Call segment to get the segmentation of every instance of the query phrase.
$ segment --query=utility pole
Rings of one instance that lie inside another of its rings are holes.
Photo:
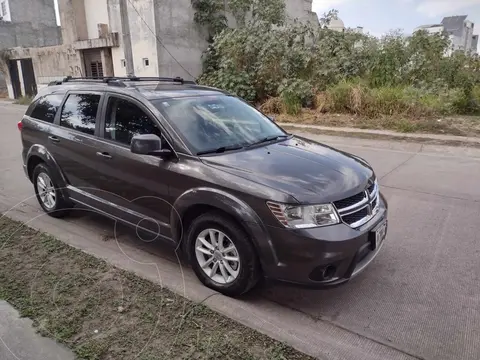
[[[126,65],[126,71],[128,77],[134,76],[133,56],[131,39],[130,32],[129,20],[128,15],[127,0],[119,0],[120,4],[121,23],[123,44],[124,54]]]

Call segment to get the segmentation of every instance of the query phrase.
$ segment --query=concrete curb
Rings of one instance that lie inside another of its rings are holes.
[[[389,137],[393,139],[397,139],[417,141],[423,141],[454,142],[475,145],[480,145],[480,138],[438,134],[418,133],[400,133],[392,131],[382,130],[374,130],[339,127],[331,127],[315,125],[301,124],[278,122],[280,126],[297,128],[306,131],[311,130],[327,132],[331,134],[336,132],[338,136],[355,136],[355,134],[364,135],[369,135],[383,137]]]

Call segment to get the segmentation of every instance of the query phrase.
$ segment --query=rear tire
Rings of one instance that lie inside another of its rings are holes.
[[[72,206],[69,202],[64,199],[57,183],[53,179],[50,168],[44,163],[40,163],[34,168],[32,179],[36,196],[38,201],[44,212],[53,217],[58,218],[67,216]]]
[[[238,296],[247,292],[257,284],[261,276],[259,260],[253,245],[244,229],[228,217],[219,212],[210,212],[200,216],[193,221],[187,232],[187,249],[189,260],[196,275],[203,284],[210,288],[228,296]]]

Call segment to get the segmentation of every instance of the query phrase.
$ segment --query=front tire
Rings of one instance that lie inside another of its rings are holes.
[[[198,278],[207,287],[229,296],[238,296],[247,292],[257,284],[261,274],[259,261],[254,248],[248,236],[242,227],[228,217],[218,212],[211,212],[200,216],[193,221],[187,233],[187,246],[189,258],[193,269]]]
[[[63,197],[58,186],[52,178],[51,171],[47,165],[43,163],[39,163],[34,169],[32,179],[36,196],[39,203],[43,210],[49,215],[56,218],[60,218],[68,215],[71,206]]]

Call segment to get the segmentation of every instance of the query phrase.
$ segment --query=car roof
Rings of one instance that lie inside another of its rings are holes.
[[[149,100],[202,96],[228,95],[230,94],[222,90],[206,86],[198,85],[192,82],[185,82],[175,81],[169,82],[154,80],[143,80],[139,81],[131,80],[126,81],[122,80],[115,81],[114,78],[105,78],[110,81],[105,81],[101,79],[74,79],[67,81],[59,81],[50,83],[49,86],[41,90],[38,94],[41,96],[54,93],[65,93],[68,91],[105,91],[133,96],[135,97],[139,95]]]

